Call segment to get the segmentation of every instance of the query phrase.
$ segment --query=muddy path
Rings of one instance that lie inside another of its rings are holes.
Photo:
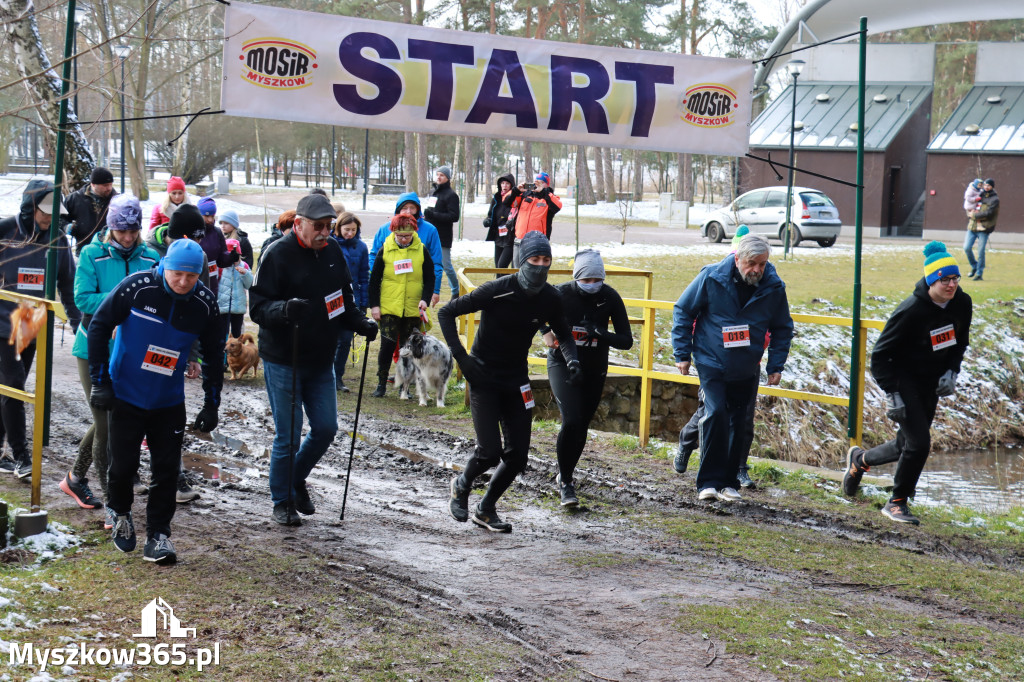
[[[441,633],[457,628],[483,628],[531,652],[512,679],[548,679],[558,676],[619,680],[775,679],[732,653],[724,642],[713,642],[676,624],[682,604],[728,604],[792,589],[841,590],[841,583],[770,569],[739,556],[698,552],[637,520],[646,512],[673,513],[685,520],[741,519],[766,526],[794,526],[859,543],[884,543],[916,553],[939,552],[966,563],[1014,561],[936,542],[885,527],[851,524],[836,514],[810,514],[760,490],[741,505],[697,505],[691,480],[654,475],[629,480],[586,460],[582,497],[601,502],[601,511],[563,512],[554,499],[552,460],[532,457],[530,469],[512,489],[500,509],[514,524],[513,534],[492,534],[471,524],[457,524],[447,513],[448,481],[473,447],[470,439],[440,431],[441,422],[427,418],[397,422],[362,416],[344,521],[339,520],[351,439],[341,433],[308,482],[318,511],[299,528],[282,528],[271,521],[267,474],[272,422],[262,385],[226,381],[219,427],[213,440],[187,435],[185,463],[201,480],[201,499],[178,507],[174,522],[175,539],[182,563],[205,553],[227,552],[240,543],[273,552],[314,554],[329,560],[335,579],[386,600],[415,605],[423,628]],[[90,416],[67,348],[59,349],[54,367],[53,426],[44,473],[44,501],[49,506],[71,507],[53,484],[68,469]],[[883,602],[912,614],[971,622],[976,617],[945,604],[865,592],[864,602]],[[188,382],[190,419],[202,405],[199,382]],[[341,431],[351,427],[351,412],[341,412]],[[144,500],[136,499],[136,518],[144,518]],[[395,405],[398,419],[415,408]],[[541,450],[552,438],[538,435]]]

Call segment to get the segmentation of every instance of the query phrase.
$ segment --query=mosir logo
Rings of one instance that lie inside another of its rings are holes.
[[[250,40],[244,43],[239,58],[243,63],[242,74],[243,79],[262,87],[279,90],[292,90],[306,87],[312,83],[313,70],[319,67],[316,61],[316,52],[307,46],[292,40],[268,37]]]
[[[721,84],[705,83],[691,86],[680,100],[679,107],[681,114],[680,118],[688,123],[699,127],[710,128],[721,128],[732,124],[734,120],[734,112],[738,108],[736,92]]]

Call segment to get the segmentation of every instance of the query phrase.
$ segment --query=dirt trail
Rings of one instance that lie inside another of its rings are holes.
[[[750,594],[764,595],[794,581],[790,575],[751,567],[742,560],[696,554],[623,516],[562,511],[552,500],[552,475],[543,462],[535,462],[501,507],[514,526],[512,535],[495,534],[455,521],[446,513],[451,462],[464,463],[472,443],[416,425],[402,426],[367,416],[361,425],[345,520],[338,521],[350,440],[341,434],[309,481],[318,512],[300,528],[284,529],[271,522],[266,453],[272,438],[272,422],[262,386],[225,383],[219,440],[232,447],[187,436],[188,463],[212,476],[214,462],[221,464],[219,486],[204,480],[199,501],[178,507],[173,526],[182,562],[241,543],[274,551],[314,553],[331,561],[339,578],[384,599],[426,604],[417,613],[431,633],[459,626],[487,628],[535,653],[535,660],[525,662],[516,679],[545,679],[561,674],[610,680],[775,679],[753,669],[745,658],[733,658],[723,642],[709,643],[698,634],[682,635],[674,622],[685,603],[731,603]],[[801,525],[855,540],[883,541],[921,552],[904,535],[848,526],[839,518],[811,518],[754,501],[726,509],[699,508],[673,488],[640,480],[625,486],[592,484],[581,492],[637,509],[671,506],[684,514],[735,514],[767,524]],[[70,465],[89,416],[67,344],[58,350],[54,368],[53,431],[44,469],[44,503],[51,508],[72,506],[53,484]],[[199,382],[188,382],[190,417],[201,405]],[[942,607],[917,604],[911,608],[930,613]],[[341,413],[341,430],[351,426],[351,414]],[[136,500],[136,517],[144,518],[143,501]]]

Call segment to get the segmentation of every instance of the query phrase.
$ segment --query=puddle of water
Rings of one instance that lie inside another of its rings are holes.
[[[253,478],[259,478],[259,472],[256,468],[243,465],[237,462],[200,453],[185,451],[182,455],[182,461],[187,470],[197,473],[201,473],[204,479],[225,483],[235,483],[244,477]]]
[[[1004,512],[1013,506],[1024,507],[1024,450],[998,448],[993,450],[971,451],[953,451],[930,454],[917,488],[917,500],[968,507],[985,512]]]

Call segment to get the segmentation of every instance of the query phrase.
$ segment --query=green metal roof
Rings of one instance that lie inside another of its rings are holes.
[[[857,106],[858,84],[846,82],[806,82],[797,85],[795,148],[801,149],[838,150],[856,150],[856,131],[849,126],[857,122]],[[867,83],[866,87],[865,136],[865,150],[881,151],[887,148],[918,107],[923,104],[932,90],[931,85],[920,83]],[[793,96],[791,84],[750,125],[750,147],[788,149],[790,140],[790,125]]]
[[[1020,154],[1024,149],[1024,85],[978,84],[970,90],[926,149],[930,152],[997,153]],[[968,131],[969,126],[977,126],[977,132]]]

